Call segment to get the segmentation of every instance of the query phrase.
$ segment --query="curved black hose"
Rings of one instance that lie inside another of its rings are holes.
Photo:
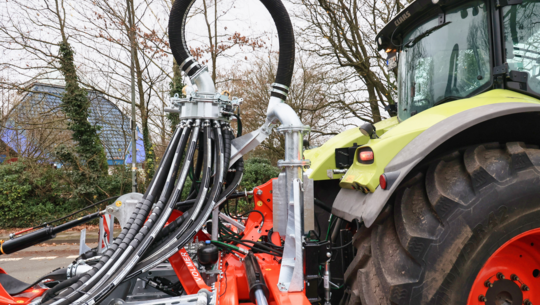
[[[291,83],[293,73],[295,57],[295,45],[294,30],[287,11],[283,4],[280,0],[261,0],[262,3],[270,13],[275,23],[279,39],[279,59],[275,82],[276,83],[289,87]],[[280,94],[272,91],[272,96],[276,96],[285,100]],[[278,89],[283,91],[285,89],[277,87]]]
[[[175,204],[180,196],[187,178],[187,174],[192,162],[196,143],[197,137],[192,135],[190,139],[190,134],[197,134],[199,129],[197,121],[192,132],[190,124],[185,128],[177,151],[175,155],[175,162],[171,168],[162,195],[157,203],[153,205],[151,214],[141,229],[137,234],[123,255],[124,260],[115,263],[113,273],[109,270],[107,277],[103,277],[88,293],[89,298],[86,302],[93,303],[94,301],[98,303],[113,291],[128,273],[131,268],[124,266],[132,266],[137,263],[150,246],[172,212]],[[176,182],[176,176],[188,142],[189,137],[191,142],[184,158],[180,176]]]
[[[182,224],[177,230],[174,235],[167,239],[164,243],[168,244],[177,236],[188,230],[201,210],[206,200],[206,191],[203,189],[208,189],[209,179],[211,174],[212,152],[208,150],[208,144],[204,145],[203,167],[201,182],[201,189],[195,200],[195,205],[190,211],[190,217],[185,221]],[[155,247],[151,252],[146,253],[139,264],[152,263],[155,259],[164,249]],[[204,143],[209,143],[210,140],[209,127],[205,126],[203,129],[203,136],[201,140]]]
[[[262,219],[260,227],[262,228],[263,224],[264,226],[265,219],[264,215],[261,211],[255,210],[251,210],[249,211],[244,213],[238,216],[235,216],[229,215],[231,218],[238,219],[244,216],[252,213],[253,212],[259,213],[261,215]]]
[[[41,303],[45,303],[49,300],[56,296],[56,294],[60,291],[77,282],[83,274],[81,274],[74,277],[61,282],[57,285],[52,288],[47,290],[43,295],[41,302]]]
[[[166,244],[171,245],[164,248],[167,249],[161,249],[151,256],[154,259],[146,259],[140,263],[134,268],[135,272],[127,276],[124,281],[128,280],[147,270],[154,267],[162,261],[168,258],[182,248],[190,241],[205,223],[213,209],[215,203],[220,194],[222,186],[223,178],[222,171],[224,166],[223,151],[223,138],[218,121],[213,121],[216,126],[214,129],[216,142],[215,149],[216,160],[219,160],[216,169],[216,174],[213,179],[212,186],[207,198],[204,210],[192,223],[184,233],[174,234],[177,236]],[[209,186],[209,179],[203,179],[201,182],[202,189],[205,193]],[[211,148],[211,145],[206,146]]]
[[[185,200],[189,200],[195,198],[198,193],[198,188],[197,190],[199,183],[198,183],[201,174],[204,156],[204,141],[199,141],[198,151],[198,155],[196,164],[195,168],[193,172],[193,177],[192,184],[190,189],[189,194]]]
[[[275,245],[272,240],[273,230],[273,228],[271,228],[268,232],[267,237],[269,244],[274,247],[281,249],[285,248],[282,246]]]
[[[234,136],[232,132],[232,130],[228,124],[227,125],[223,125],[222,130],[224,145],[224,160],[225,166],[223,172],[223,176],[226,177],[229,169],[229,165],[231,154],[231,144]]]
[[[181,65],[183,71],[187,73],[191,78],[194,74],[203,67],[197,63],[195,59],[191,58],[185,62],[191,56],[185,40],[185,22],[189,11],[195,0],[176,0],[173,4],[170,15],[169,24],[169,40],[172,53],[178,65]],[[186,72],[189,68],[190,70]]]
[[[179,226],[187,219],[191,216],[190,215],[189,211],[187,211],[163,228],[156,237],[154,242],[152,245],[153,247],[158,248],[162,245],[162,241],[167,238],[170,234],[174,233]]]
[[[115,240],[109,247],[109,248],[102,256],[99,262],[90,270],[81,277],[56,298],[52,299],[61,302],[58,304],[70,304],[75,299],[80,296],[77,289],[88,282],[98,272],[107,270],[118,258],[133,238],[143,224],[150,210],[154,198],[160,194],[166,179],[166,170],[170,168],[174,157],[174,150],[177,146],[180,140],[180,136],[183,132],[183,128],[177,128],[173,137],[166,150],[156,174],[150,183],[141,201],[138,202],[126,226]]]
[[[275,83],[290,87],[294,67],[295,53],[295,47],[294,32],[291,21],[286,9],[280,0],[260,0],[271,15],[275,23],[279,39],[279,60]],[[169,37],[171,50],[176,61],[181,67],[184,72],[190,77],[199,71],[203,67],[197,63],[195,59],[190,58],[190,53],[185,40],[185,25],[188,13],[195,0],[176,0],[173,4],[170,15],[169,26]],[[285,100],[287,96],[273,91],[271,95]],[[273,87],[276,89],[288,93],[287,89],[280,87]]]

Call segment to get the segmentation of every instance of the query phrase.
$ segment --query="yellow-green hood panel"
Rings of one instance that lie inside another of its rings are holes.
[[[327,175],[327,170],[337,168],[335,162],[335,149],[338,148],[351,147],[355,142],[359,145],[363,145],[367,143],[369,139],[361,133],[358,127],[354,127],[343,132],[333,137],[320,147],[313,149],[304,151],[304,157],[312,162],[309,171],[308,169],[309,178],[316,180],[327,180],[331,179]],[[397,116],[374,124],[378,133],[379,137],[398,124]],[[334,175],[334,179],[340,178],[343,175],[338,175]]]
[[[456,115],[463,111],[474,108],[491,104],[513,102],[540,103],[537,99],[509,90],[496,89],[473,97],[443,104],[424,111],[398,124],[396,118],[385,120],[375,125],[379,135],[379,128],[381,130],[379,139],[369,139],[361,134],[358,128],[350,129],[330,140],[318,149],[305,152],[305,157],[311,160],[310,178],[317,180],[329,179],[326,175],[328,169],[335,169],[335,148],[350,147],[354,143],[370,147],[374,153],[374,164],[361,164],[356,160],[343,177],[340,186],[344,188],[362,189],[366,191],[373,192],[379,184],[379,176],[384,173],[384,169],[388,164],[406,145],[420,134],[435,124],[451,116]],[[377,125],[382,123],[386,123],[386,129]],[[336,174],[333,178],[339,178]]]

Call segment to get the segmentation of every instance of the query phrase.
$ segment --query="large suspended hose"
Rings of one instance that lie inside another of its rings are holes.
[[[182,127],[177,129],[160,165],[146,192],[125,227],[96,265],[76,282],[46,304],[93,304],[99,302],[109,295],[120,283],[154,267],[175,253],[194,237],[209,217],[213,209],[235,190],[243,176],[243,161],[239,160],[233,165],[234,175],[228,173],[232,135],[228,123],[222,124],[215,118],[206,118],[202,127],[203,138],[198,142],[200,130],[197,120],[192,131],[190,121],[184,121]],[[204,93],[215,93],[214,85],[201,65],[190,56],[185,40],[185,23],[188,12],[195,0],[176,0],[173,5],[169,26],[171,49],[176,60],[182,70],[199,85],[199,90]],[[278,0],[261,0],[272,16],[277,26],[280,44],[280,53],[276,81],[273,85],[272,98],[285,101],[291,81],[294,58],[294,37],[289,17],[282,3]],[[194,198],[193,205],[185,216],[165,232],[159,235],[160,242],[153,243],[179,200],[190,169],[193,177],[193,186],[187,200]],[[199,160],[193,169],[193,160],[197,144],[199,142]],[[181,161],[189,137],[190,143],[182,163]],[[223,191],[224,177],[228,177],[227,188]],[[157,246],[145,255],[151,244]]]
[[[261,0],[262,4],[266,7],[273,19],[277,29],[279,41],[279,54],[278,69],[276,74],[276,78],[272,95],[277,97],[285,101],[288,93],[292,78],[295,56],[295,44],[293,27],[286,9],[280,0]],[[194,75],[202,69],[202,65],[198,64],[196,60],[191,55],[185,39],[185,29],[186,21],[190,8],[196,0],[176,0],[173,4],[170,15],[169,26],[169,35],[171,50],[176,61],[182,70],[190,77]]]

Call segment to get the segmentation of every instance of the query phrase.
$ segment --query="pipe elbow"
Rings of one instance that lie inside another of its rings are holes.
[[[285,103],[280,99],[276,97],[272,96],[270,99],[268,108],[267,112],[267,116],[266,123],[273,124],[279,122],[285,127],[296,127],[300,128],[304,127],[300,119],[297,114],[292,108],[291,106]]]
[[[204,66],[199,72],[191,77],[190,78],[193,83],[197,86],[198,90],[199,93],[208,94],[215,94],[216,90],[215,85],[209,72],[206,66]]]

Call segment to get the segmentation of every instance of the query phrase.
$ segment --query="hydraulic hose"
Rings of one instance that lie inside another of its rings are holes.
[[[24,235],[19,237],[0,242],[0,255],[5,254],[7,255],[43,242],[56,237],[56,234],[74,227],[85,223],[97,218],[101,216],[103,212],[94,212],[96,213],[89,214],[55,227],[46,227],[41,229]]]
[[[209,148],[211,147],[211,141],[209,127],[207,122],[204,122],[203,131],[203,139],[200,140],[204,143],[203,148],[203,174],[201,180],[201,188],[195,200],[194,207],[189,210],[190,216],[177,230],[174,235],[165,242],[165,245],[160,248],[155,247],[155,250],[145,256],[141,263],[150,262],[160,255],[161,252],[166,248],[170,247],[174,242],[174,236],[177,236],[183,233],[190,228],[204,204],[208,187],[208,183],[211,172],[212,152]],[[174,206],[176,206],[175,202]]]
[[[191,240],[204,224],[208,218],[214,206],[222,188],[224,160],[223,151],[223,137],[221,133],[221,129],[218,121],[213,121],[215,126],[214,131],[216,142],[215,148],[216,160],[218,160],[216,170],[212,184],[212,187],[208,195],[204,209],[200,214],[184,233],[178,233],[168,242],[166,246],[162,248],[148,258],[142,261],[134,268],[134,272],[129,275],[124,281],[128,280],[154,267],[175,253]],[[208,189],[208,180],[204,179],[200,182],[203,189]],[[206,147],[211,147],[211,144]]]
[[[45,304],[71,304],[88,290],[93,287],[96,281],[100,279],[102,274],[108,271],[114,263],[119,261],[120,257],[125,251],[128,245],[133,239],[144,223],[153,201],[153,199],[160,195],[167,178],[166,172],[171,168],[175,155],[175,151],[181,139],[181,135],[185,134],[185,128],[177,128],[177,129],[165,153],[156,175],[152,180],[143,198],[137,205],[128,222],[128,224],[122,231],[115,241],[103,255],[97,264],[75,283],[66,289],[62,294]]]
[[[177,162],[170,172],[175,174],[170,175],[164,191],[158,202],[153,207],[152,212],[145,225],[139,232],[134,240],[123,254],[124,262],[116,262],[113,270],[109,271],[106,277],[103,277],[98,284],[88,291],[88,294],[79,299],[79,302],[86,301],[86,304],[92,304],[101,300],[111,293],[122,280],[133,266],[138,262],[144,253],[152,243],[156,236],[163,227],[173,210],[174,206],[181,194],[192,162],[199,129],[199,121],[196,119],[192,133],[190,127],[187,127],[182,135],[182,139],[176,154],[175,155]],[[177,182],[175,191],[171,194],[178,169],[186,144],[191,133],[191,142],[182,166],[181,172]]]

